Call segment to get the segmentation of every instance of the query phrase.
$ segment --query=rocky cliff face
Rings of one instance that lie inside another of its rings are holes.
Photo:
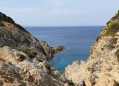
[[[83,79],[84,81],[85,79],[86,86],[118,86],[119,84],[119,51],[119,11],[107,24],[107,26],[101,31],[100,35],[96,40],[96,41],[91,48],[90,53],[90,55],[87,61],[85,63],[84,61],[78,62],[79,61],[73,62],[73,64],[66,67],[65,71],[65,75],[67,78],[68,79],[72,80],[73,82],[77,84],[81,84]]]
[[[58,52],[59,51],[63,50],[63,48],[59,47],[56,49],[54,49],[51,47],[45,42],[41,42],[34,37],[21,26],[17,24],[9,17],[2,13],[0,13],[0,86],[64,86],[67,81],[67,79],[57,71],[52,66],[48,60],[52,58],[54,53]]]
[[[30,86],[63,86],[66,80],[66,79],[62,77],[64,76],[61,76],[59,72],[58,72],[51,66],[49,62],[45,61],[45,60],[41,62],[41,61],[32,60],[28,55],[20,51],[14,50],[16,49],[11,49],[11,48],[6,46],[2,48],[0,48],[0,86]]]
[[[47,58],[52,58],[54,53],[55,53],[55,49],[54,49],[51,47],[45,42],[41,42],[34,37],[21,26],[15,23],[12,19],[13,18],[11,18],[0,12],[0,47],[7,46],[8,46],[15,49],[20,50],[26,49],[35,50],[40,52],[44,54],[44,56],[45,54]],[[47,45],[49,46],[46,46]]]

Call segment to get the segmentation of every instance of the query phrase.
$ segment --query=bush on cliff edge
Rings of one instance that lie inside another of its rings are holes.
[[[116,19],[119,15],[119,9],[118,12],[113,18],[112,16],[112,19]]]
[[[117,59],[119,62],[119,48],[115,53],[116,57],[117,55]]]
[[[107,36],[111,35],[109,36],[114,36],[117,32],[119,29],[119,23],[117,22],[112,23],[110,26],[107,27],[105,35]]]
[[[25,53],[32,59],[36,56],[37,56],[37,53],[39,52],[35,51],[31,51],[27,49],[25,49],[21,51]]]

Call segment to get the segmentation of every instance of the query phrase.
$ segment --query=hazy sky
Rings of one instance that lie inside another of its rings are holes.
[[[114,16],[117,11],[118,9],[119,11],[119,0],[0,0],[0,11],[6,14],[11,17],[18,23],[24,26],[86,26],[105,25],[106,22],[113,16]]]

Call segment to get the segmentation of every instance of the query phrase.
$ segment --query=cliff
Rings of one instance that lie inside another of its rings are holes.
[[[21,26],[17,24],[9,17],[2,13],[0,13],[0,86],[63,86],[67,83],[67,79],[57,71],[55,69],[50,63],[47,59],[51,59],[55,53],[62,51],[64,48],[63,46],[59,47],[56,49],[55,49],[51,47],[45,42],[41,42],[34,37]]]
[[[119,53],[119,11],[108,23],[107,21],[107,26],[101,31],[100,35],[96,40],[95,42],[92,46],[90,50],[90,55],[87,61],[86,62],[84,61],[79,62],[77,61],[73,62],[73,64],[65,68],[65,75],[67,78],[67,79],[71,80],[75,83],[78,84],[82,84],[83,79],[84,80],[86,84],[86,86],[119,86]]]
[[[47,58],[52,58],[54,53],[56,53],[54,52],[58,50],[56,48],[56,50],[49,46],[46,42],[41,42],[34,37],[27,31],[21,26],[15,23],[12,19],[13,18],[11,18],[0,12],[0,47],[7,46],[8,46],[15,49],[20,50],[26,49],[39,51],[40,52],[44,54],[44,56],[45,54]],[[58,52],[62,51],[64,48],[62,45],[62,50],[59,50]]]

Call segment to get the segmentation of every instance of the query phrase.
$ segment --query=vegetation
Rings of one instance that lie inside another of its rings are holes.
[[[73,81],[68,81],[67,83],[70,85],[74,85]]]
[[[4,47],[4,45],[2,44],[0,44],[0,47]]]
[[[98,76],[94,74],[91,74],[89,77],[89,79],[91,83],[92,86],[95,85],[96,81],[94,80],[99,77]]]
[[[4,24],[0,22],[0,25],[1,27],[6,26]]]
[[[31,51],[27,49],[25,49],[21,51],[25,53],[32,59],[36,56],[37,56],[37,53],[39,52],[35,51]]]
[[[115,48],[115,46],[111,44],[110,44],[107,46],[111,49]]]
[[[112,19],[116,19],[119,15],[119,9],[117,13],[113,18],[112,16]]]
[[[97,37],[96,40],[96,42],[98,42],[100,37]]]
[[[106,24],[108,25],[110,22],[109,20]]]
[[[51,69],[49,65],[50,64],[45,64],[46,69],[50,71],[51,71]]]
[[[117,38],[113,38],[111,41],[111,44],[117,44],[117,40],[119,40]]]
[[[90,54],[93,54],[93,50],[90,50]]]
[[[110,40],[110,44],[107,46],[112,49],[113,48],[115,48],[114,44],[117,44],[117,40],[119,40],[117,38],[113,38]]]
[[[115,53],[116,57],[117,55],[117,59],[119,62],[119,48]]]
[[[119,83],[116,81],[115,80],[113,86],[119,86]]]
[[[117,22],[112,23],[109,27],[108,25],[105,35],[108,36],[108,35],[113,36],[115,35],[119,28],[119,23]]]
[[[26,57],[22,54],[17,54],[18,58],[19,56],[19,61],[22,61],[26,59]]]

